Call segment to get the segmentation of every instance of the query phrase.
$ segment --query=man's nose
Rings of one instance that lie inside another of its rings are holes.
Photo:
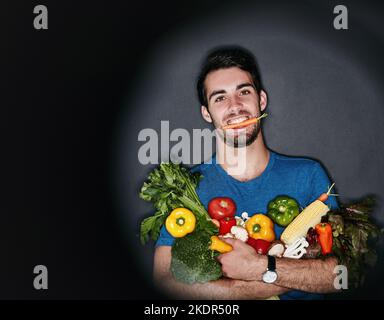
[[[239,97],[235,96],[234,96],[230,98],[230,102],[229,107],[230,111],[236,111],[238,109],[243,107],[242,103]]]

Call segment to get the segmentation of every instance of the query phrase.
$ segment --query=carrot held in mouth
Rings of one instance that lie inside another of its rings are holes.
[[[242,122],[234,124],[230,124],[222,127],[223,130],[232,129],[248,126],[252,124],[254,124],[261,119],[266,117],[268,114],[265,113],[259,117],[255,118],[248,119]]]

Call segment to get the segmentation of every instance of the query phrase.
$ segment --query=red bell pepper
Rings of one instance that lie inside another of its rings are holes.
[[[231,232],[231,228],[234,226],[236,226],[236,219],[233,217],[228,217],[219,220],[220,225],[219,232],[220,235],[224,235]]]
[[[262,239],[257,239],[257,240],[251,237],[249,237],[246,243],[254,248],[257,253],[259,254],[266,255],[271,245],[271,244],[272,243]]]

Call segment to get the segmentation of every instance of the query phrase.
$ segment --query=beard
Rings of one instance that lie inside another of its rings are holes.
[[[240,148],[248,146],[252,144],[256,140],[261,128],[260,121],[252,125],[248,126],[242,130],[238,130],[235,135],[235,130],[222,130],[220,125],[214,121],[213,122],[215,127],[218,132],[219,137],[223,140],[225,144],[231,147],[236,148]],[[249,115],[248,113],[244,113],[240,112],[239,114]]]
[[[249,127],[248,126],[246,130],[241,130],[239,133],[235,135],[224,132],[223,136],[225,144],[234,148],[240,148],[245,147],[250,145],[256,140],[258,135],[260,131],[260,122],[257,122],[257,123]],[[250,132],[246,131],[250,130]]]

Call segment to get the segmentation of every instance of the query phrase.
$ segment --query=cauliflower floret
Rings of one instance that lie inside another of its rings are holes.
[[[235,238],[244,242],[246,242],[248,239],[248,233],[246,229],[240,226],[233,226],[231,229],[231,233],[233,234]]]

